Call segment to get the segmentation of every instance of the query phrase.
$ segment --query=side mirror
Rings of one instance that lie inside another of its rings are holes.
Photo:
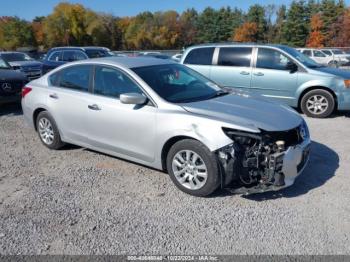
[[[125,93],[120,95],[120,99],[121,103],[126,104],[142,105],[146,103],[148,98],[143,95],[138,93]]]
[[[286,66],[286,70],[288,70],[292,73],[296,72],[297,70],[298,72],[298,66],[293,62],[288,62]]]

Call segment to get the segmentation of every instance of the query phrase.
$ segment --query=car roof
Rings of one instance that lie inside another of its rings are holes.
[[[105,47],[91,46],[78,47],[74,46],[65,46],[61,47],[54,47],[50,49],[50,51],[54,51],[67,50],[79,50],[83,51],[90,50],[102,50],[109,51],[109,49]]]
[[[188,48],[206,47],[212,47],[231,46],[243,46],[252,47],[250,46],[259,47],[274,47],[278,48],[283,47],[287,47],[286,45],[276,44],[268,44],[252,43],[248,43],[230,42],[223,42],[221,43],[207,43],[191,46]]]
[[[94,62],[95,63],[107,64],[119,66],[127,68],[131,68],[144,67],[157,65],[176,64],[178,64],[177,63],[169,59],[160,59],[148,56],[143,56],[139,57],[110,57],[98,58],[83,60],[79,61],[74,64],[82,64]]]

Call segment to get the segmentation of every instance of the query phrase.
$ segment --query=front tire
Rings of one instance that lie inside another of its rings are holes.
[[[301,102],[301,109],[304,114],[310,117],[317,118],[325,118],[332,114],[334,110],[335,106],[335,101],[331,93],[325,90],[321,89],[318,89],[310,91],[303,96]]]
[[[46,111],[42,111],[44,112],[40,112],[36,120],[36,125],[39,137],[42,143],[47,147],[51,149],[55,149],[56,150],[61,148],[64,146],[64,142],[62,142],[57,126],[54,120],[50,114]]]
[[[186,139],[178,142],[173,145],[168,153],[166,162],[169,175],[176,186],[182,191],[188,194],[201,197],[208,196],[216,190],[220,184],[220,180],[219,169],[216,157],[208,148],[198,141],[190,139]]]

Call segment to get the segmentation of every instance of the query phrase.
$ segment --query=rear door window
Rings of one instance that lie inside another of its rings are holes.
[[[225,66],[246,67],[250,67],[251,60],[252,54],[252,48],[250,47],[224,47],[220,49],[218,61],[218,65]]]
[[[89,91],[90,76],[92,67],[91,65],[80,65],[76,66],[73,66],[63,69],[59,72],[59,77],[54,75],[50,79],[51,82],[57,86],[74,90],[78,91],[87,92]]]
[[[87,58],[87,57],[84,53],[80,51],[68,50],[69,51],[64,51],[63,56],[63,61],[68,62],[76,61],[79,60],[83,60]]]
[[[186,57],[184,61],[184,64],[203,65],[211,65],[212,63],[213,54],[215,49],[214,47],[209,47],[211,48],[197,48],[190,51]]]

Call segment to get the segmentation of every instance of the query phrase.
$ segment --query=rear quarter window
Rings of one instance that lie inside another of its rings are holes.
[[[209,47],[211,48],[197,48],[190,51],[189,52],[186,57],[184,61],[184,64],[203,65],[211,65],[212,63],[213,54],[215,49],[214,47]]]
[[[59,80],[60,72],[57,72],[49,76],[48,80],[49,84],[49,86],[58,86],[59,82]]]

